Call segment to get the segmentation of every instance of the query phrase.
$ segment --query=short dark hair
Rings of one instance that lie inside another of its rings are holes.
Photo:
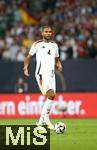
[[[43,26],[40,28],[41,33],[45,28],[51,28],[49,29],[54,30],[51,26],[47,25]]]

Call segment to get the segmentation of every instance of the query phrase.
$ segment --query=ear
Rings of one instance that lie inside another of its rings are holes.
[[[53,34],[55,34],[55,30],[53,28],[52,33]]]
[[[43,36],[43,32],[41,32],[42,37]]]

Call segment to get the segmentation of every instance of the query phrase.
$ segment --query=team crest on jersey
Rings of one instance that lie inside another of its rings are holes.
[[[45,46],[42,46],[42,48],[45,48]]]

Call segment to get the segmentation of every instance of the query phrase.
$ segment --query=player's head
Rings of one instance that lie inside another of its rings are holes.
[[[41,28],[41,32],[43,39],[48,40],[50,40],[52,38],[54,31],[53,33],[53,29],[49,26],[44,26]]]

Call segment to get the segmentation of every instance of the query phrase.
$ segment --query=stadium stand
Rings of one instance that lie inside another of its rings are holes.
[[[39,39],[40,37],[39,32],[38,32],[41,26],[49,24],[55,27],[55,39],[58,44],[59,44],[60,48],[60,57],[62,61],[71,58],[75,59],[80,58],[97,58],[97,5],[97,1],[95,0],[90,0],[86,1],[82,0],[76,1],[78,0],[53,0],[49,1],[49,0],[34,1],[26,0],[28,1],[20,0],[15,1],[7,0],[1,0],[0,3],[0,60],[11,61],[23,61],[25,57],[24,57],[27,52],[33,41]]]

